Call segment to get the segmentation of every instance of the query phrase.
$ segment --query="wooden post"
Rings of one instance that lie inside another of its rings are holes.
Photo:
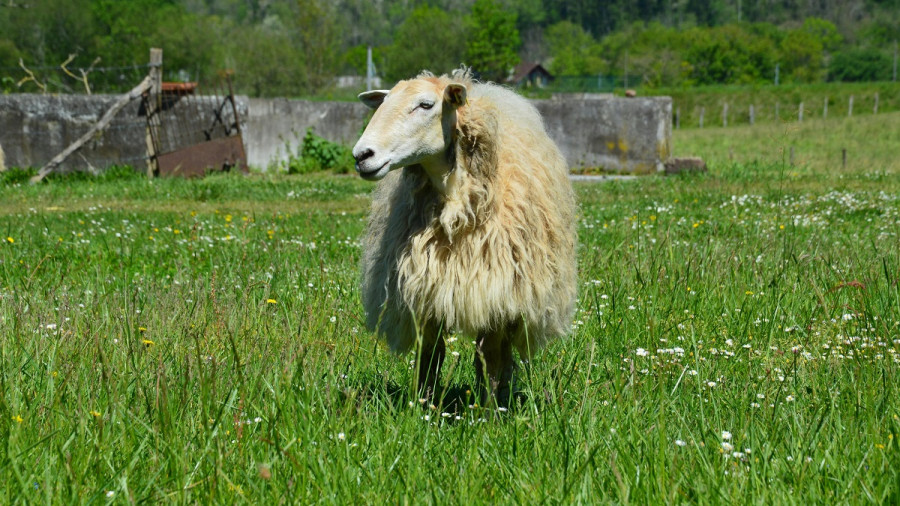
[[[878,112],[879,99],[879,95],[878,92],[875,92],[874,97],[874,105],[873,114],[877,114]]]
[[[794,152],[795,154],[794,146],[791,146],[790,149],[790,158],[789,162],[792,167],[794,164]]]
[[[162,65],[163,53],[162,49],[156,48],[150,48],[150,54],[149,69],[150,87],[148,94],[147,107],[145,112],[147,116],[146,142],[147,148],[147,173],[148,177],[152,177],[158,174],[159,169],[158,164],[158,154],[156,151],[157,140],[159,139],[159,130],[160,120],[158,114],[161,105],[160,103],[162,84]]]
[[[750,103],[749,110],[749,121],[750,125],[754,125],[755,121],[755,116],[754,105]]]
[[[847,156],[847,152],[846,148],[842,148],[842,169],[844,169],[846,168]]]
[[[824,101],[823,114],[823,119],[827,119],[828,109],[828,97],[825,97]]]
[[[727,122],[728,112],[728,105],[726,101],[723,105],[722,120],[723,118],[723,127],[727,127],[728,121]]]
[[[703,129],[704,123],[705,107],[701,107],[699,119],[699,127]]]
[[[802,122],[803,120],[804,104],[802,101],[799,103],[798,118],[798,122]]]
[[[675,127],[676,129],[680,129],[680,108],[676,106],[675,117]]]
[[[853,108],[853,104],[854,98],[852,94],[849,98],[848,113],[848,117],[852,117]]]

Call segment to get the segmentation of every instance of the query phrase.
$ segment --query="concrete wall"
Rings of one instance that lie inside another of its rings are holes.
[[[0,144],[5,152],[7,167],[40,167],[84,134],[113,104],[117,97],[108,95],[61,95],[17,94],[13,95],[0,95]],[[102,169],[115,164],[129,164],[143,167],[146,150],[144,117],[138,117],[139,102],[135,101],[124,108],[114,119],[109,127],[68,159],[61,169]]]
[[[644,173],[663,171],[665,161],[671,156],[672,116],[671,97],[626,98],[614,97],[606,99],[556,100],[536,101],[535,104],[543,116],[548,133],[557,143],[572,168],[595,167],[615,172]]]
[[[597,167],[616,172],[639,173],[660,171],[671,153],[672,107],[669,97],[639,98],[614,97],[602,99],[569,99],[534,101],[544,118],[549,133],[559,145],[571,167]],[[248,161],[251,166],[266,169],[288,158],[288,145],[295,151],[307,129],[312,127],[317,134],[332,141],[350,145],[354,144],[369,113],[368,108],[359,103],[325,102],[279,99],[252,99],[237,97]],[[85,132],[112,104],[116,96],[72,96],[22,95],[0,95],[0,143],[5,151],[7,166],[41,166]],[[68,160],[63,169],[103,168],[110,165],[127,163],[141,168],[145,162],[145,126],[136,101],[121,111],[109,128]]]
[[[316,134],[330,141],[352,146],[360,136],[365,120],[370,112],[369,108],[358,102],[319,102],[300,100],[276,99],[249,99],[248,107],[249,111],[243,130],[245,147],[250,166],[265,169],[272,165],[287,159],[289,143],[291,150],[297,150],[308,128],[313,128]]]

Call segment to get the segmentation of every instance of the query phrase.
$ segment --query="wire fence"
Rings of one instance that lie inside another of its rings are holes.
[[[765,100],[755,101],[751,100],[735,101],[723,100],[699,104],[694,101],[673,101],[673,128],[692,128],[730,127],[763,123],[803,122],[820,119],[838,119],[895,112],[900,110],[900,93],[895,93],[885,96],[877,92],[869,92],[838,96],[810,96],[805,99]]]
[[[31,66],[24,62],[19,66],[8,66],[0,67],[0,93],[43,93],[66,94],[113,94],[125,92],[146,76],[149,68],[148,64],[117,65],[111,66],[70,67],[64,64],[52,66]]]

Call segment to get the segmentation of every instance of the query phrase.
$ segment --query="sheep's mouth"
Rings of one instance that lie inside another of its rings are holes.
[[[363,179],[370,180],[377,180],[382,178],[388,172],[389,168],[390,161],[386,161],[383,165],[374,169],[368,169],[359,163],[356,164],[356,170]]]

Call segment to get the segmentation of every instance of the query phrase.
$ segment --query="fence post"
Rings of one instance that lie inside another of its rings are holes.
[[[854,98],[852,94],[849,98],[848,115],[848,117],[852,117],[853,108],[853,104]]]
[[[847,156],[847,152],[846,148],[842,148],[842,169],[844,169],[846,168]]]
[[[723,118],[723,127],[727,127],[728,105],[726,101],[723,105],[722,120]]]
[[[824,100],[823,115],[823,119],[827,119],[828,109],[828,97],[826,96]]]
[[[703,128],[704,123],[705,107],[701,107],[699,119],[699,127],[702,128]]]
[[[147,107],[145,112],[147,116],[146,142],[148,159],[147,172],[148,177],[152,177],[159,172],[158,161],[156,149],[159,132],[159,127],[160,121],[157,113],[160,108],[160,101],[162,85],[162,72],[163,50],[159,48],[151,48],[149,66],[150,88],[147,93],[148,93]]]
[[[798,118],[798,122],[802,122],[803,120],[804,104],[802,101],[799,103]]]
[[[792,166],[794,166],[794,152],[795,154],[794,146],[791,146],[790,148],[789,163]]]
[[[675,127],[676,129],[680,129],[680,108],[676,106],[675,117]]]
[[[879,99],[879,95],[878,92],[875,92],[874,97],[874,103],[873,114],[877,114],[878,112]]]
[[[755,117],[754,106],[755,105],[751,104],[749,106],[749,121],[751,126],[754,125],[755,121]]]

